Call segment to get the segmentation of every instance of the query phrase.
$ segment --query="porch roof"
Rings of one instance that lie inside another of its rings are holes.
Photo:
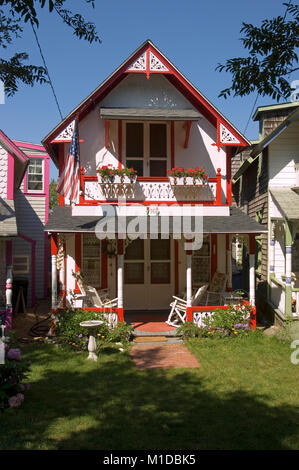
[[[201,113],[194,109],[161,108],[100,108],[100,114],[101,118],[108,119],[122,119],[133,120],[137,119],[148,120],[181,120],[185,121],[197,120],[203,117]]]
[[[203,229],[198,230],[198,233],[212,233],[235,234],[254,233],[259,234],[268,232],[267,228],[254,220],[235,207],[230,207],[230,216],[203,216]],[[70,233],[77,232],[93,232],[97,223],[105,217],[85,216],[72,216],[70,207],[62,206],[57,206],[50,216],[48,222],[45,227],[45,231],[50,232]],[[158,233],[164,233],[164,226],[168,227],[167,233],[173,233],[174,225],[172,216],[169,217],[169,225],[163,223],[163,216],[141,216],[140,219],[143,219],[140,224],[141,230],[137,232],[141,234],[144,226],[148,228],[143,232],[148,234],[150,225],[149,221],[151,217],[158,217]],[[195,216],[191,216],[191,229],[193,234],[197,233],[195,229]],[[127,226],[136,217],[129,216],[125,218]]]
[[[284,188],[282,189],[270,189],[271,194],[275,202],[278,206],[282,214],[286,219],[291,220],[299,220],[299,195],[294,191],[290,188]]]
[[[17,237],[18,235],[16,219],[14,201],[0,198],[0,237]]]

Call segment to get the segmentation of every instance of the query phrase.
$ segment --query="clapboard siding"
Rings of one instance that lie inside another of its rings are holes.
[[[44,227],[46,211],[45,205],[46,203],[45,196],[27,196],[22,193],[22,191],[17,191],[15,198],[15,203],[18,227],[18,233],[36,241],[36,250],[35,277],[36,281],[35,288],[36,298],[43,298],[44,294],[44,246],[45,242],[44,233]],[[13,241],[13,253],[28,255],[31,262],[31,243],[19,237],[18,239]],[[29,293],[28,291],[29,302],[31,302],[31,278],[32,266],[29,275],[21,276],[28,278],[29,282]]]
[[[269,149],[270,161],[269,168],[269,187],[291,187],[295,185],[296,178],[295,171],[295,163],[299,163],[299,122],[294,122],[291,126],[287,127],[282,134],[281,134],[270,144]]]
[[[6,198],[7,196],[7,152],[4,148],[0,146],[0,197],[2,198]]]
[[[261,157],[257,158],[250,166],[243,176],[242,175],[240,205],[244,208],[247,204],[247,212],[250,217],[256,220],[258,212],[261,212],[262,216],[261,223],[267,227],[268,220],[268,153],[266,148]],[[265,282],[267,279],[267,242],[268,238],[267,234],[261,235],[262,245],[261,273],[261,277],[257,282]]]

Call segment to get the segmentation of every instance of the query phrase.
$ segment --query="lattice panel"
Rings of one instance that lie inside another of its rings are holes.
[[[150,66],[150,70],[153,71],[157,71],[164,72],[169,71],[169,70],[151,51],[150,54],[150,60],[149,58]]]
[[[126,70],[129,71],[146,71],[146,52],[145,52]]]
[[[221,143],[232,144],[239,144],[240,142],[235,136],[235,135],[230,132],[221,122],[220,124],[220,141]]]
[[[64,141],[68,141],[72,139],[73,136],[74,128],[75,121],[72,121],[60,134],[56,136],[54,140]]]
[[[100,184],[97,182],[86,181],[85,184],[85,200],[108,201],[117,200],[118,197],[125,197],[127,201],[144,201],[148,200],[153,201],[209,201],[213,201],[216,196],[216,183],[212,183],[202,186],[188,186],[174,187],[169,184],[169,182],[138,182],[133,185],[126,185],[122,186],[109,183],[105,184]]]
[[[202,311],[198,312],[194,312],[193,315],[193,322],[199,327],[205,326],[204,321],[206,319],[213,317],[214,313],[213,311],[207,312]]]

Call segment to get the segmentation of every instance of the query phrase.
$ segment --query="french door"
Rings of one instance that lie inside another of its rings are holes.
[[[167,175],[167,169],[169,166],[169,125],[164,122],[126,122],[124,131],[125,161],[126,167],[133,168],[137,171],[138,176],[162,177]]]
[[[129,244],[126,249],[124,263],[124,308],[129,309],[152,310],[168,308],[173,294],[173,271],[172,267],[173,251],[173,241],[168,239],[147,240],[137,239]]]

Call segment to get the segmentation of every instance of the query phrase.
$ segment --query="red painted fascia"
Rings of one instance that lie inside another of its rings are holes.
[[[218,119],[224,124],[230,132],[237,136],[240,141],[240,147],[250,145],[213,106],[208,101],[166,58],[162,55],[150,41],[147,41],[133,54],[101,85],[82,102],[74,111],[42,141],[47,150],[51,150],[51,141],[76,118],[80,121],[85,117],[94,106],[96,102],[101,100],[126,77],[128,73],[127,69],[138,57],[148,50],[155,54],[158,59],[168,68],[169,72],[162,72],[175,87],[184,94],[184,95],[216,128]],[[55,158],[53,158],[56,164]]]

